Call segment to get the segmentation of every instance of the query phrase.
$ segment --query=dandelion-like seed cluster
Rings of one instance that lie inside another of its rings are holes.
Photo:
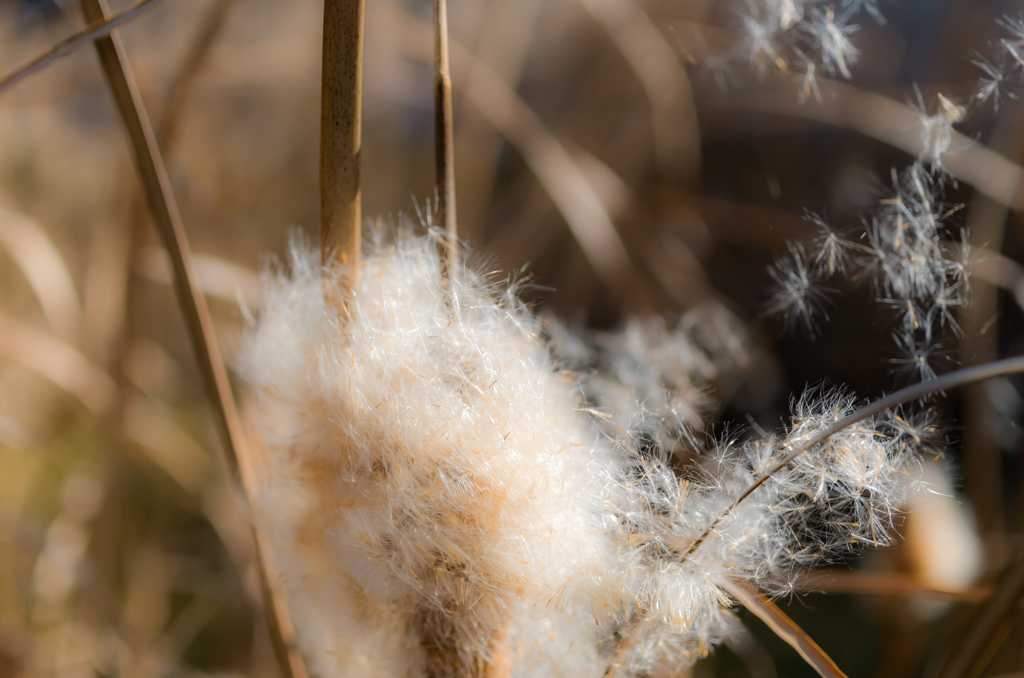
[[[991,49],[993,55],[988,58],[979,54],[971,61],[981,72],[974,97],[975,101],[979,103],[991,102],[996,111],[1004,98],[1017,99],[1018,95],[1012,89],[1012,85],[1019,85],[1024,78],[1024,16],[1005,16],[1000,22],[1006,33]]]
[[[435,241],[400,229],[389,237],[375,231],[357,278],[349,271],[322,272],[315,253],[294,245],[288,270],[268,273],[264,306],[246,344],[240,367],[254,394],[249,414],[262,441],[262,464],[253,520],[266,537],[296,623],[298,643],[316,676],[534,676],[675,675],[726,637],[734,620],[728,584],[738,578],[770,592],[785,591],[795,572],[858,545],[888,543],[897,506],[917,476],[918,449],[931,428],[894,416],[863,421],[808,451],[729,511],[736,497],[783,456],[852,409],[855,399],[834,389],[811,390],[794,403],[794,421],[784,433],[715,444],[680,474],[667,453],[688,425],[699,421],[708,385],[743,354],[737,339],[715,314],[686,315],[679,324],[638,323],[586,344],[544,329],[508,288],[490,282],[463,266],[459,279],[443,280]],[[579,376],[551,358],[553,352],[596,367]],[[561,348],[554,352],[545,337],[554,335]]]
[[[859,59],[859,51],[851,39],[860,27],[853,21],[859,14],[866,13],[877,23],[884,23],[884,18],[874,0],[850,0],[840,3],[818,0],[750,0],[738,5],[738,21],[742,31],[742,41],[732,49],[720,54],[705,54],[699,60],[704,69],[710,71],[721,88],[728,82],[726,75],[731,65],[745,60],[760,80],[770,73],[793,75],[799,80],[801,103],[810,98],[821,100],[819,81],[820,74],[847,79],[852,77],[851,68]]]
[[[781,257],[768,270],[777,286],[765,309],[768,315],[780,315],[788,325],[800,324],[812,337],[819,331],[818,317],[827,317],[823,308],[829,292],[822,284],[839,276],[872,282],[878,302],[892,310],[898,321],[892,336],[901,356],[891,361],[911,376],[923,380],[935,377],[934,363],[942,330],[962,334],[953,312],[969,304],[971,253],[966,230],[955,231],[944,222],[957,209],[943,206],[938,197],[945,176],[940,165],[918,161],[901,173],[893,170],[891,192],[860,229],[859,239],[852,239],[831,228],[820,216],[809,213],[807,218],[819,229],[819,236],[812,241],[810,254],[802,244],[790,243],[788,254]],[[949,117],[939,114],[948,123]]]

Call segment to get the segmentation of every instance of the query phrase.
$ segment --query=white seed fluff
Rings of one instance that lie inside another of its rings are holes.
[[[540,676],[556,663],[571,675],[597,675],[596,634],[607,633],[610,614],[596,599],[613,600],[607,569],[617,518],[610,501],[618,461],[573,406],[572,386],[558,379],[536,334],[539,324],[509,295],[499,304],[482,281],[470,279],[457,286],[458,319],[447,304],[434,245],[429,239],[400,237],[395,245],[378,244],[366,258],[345,318],[327,308],[316,255],[300,247],[292,250],[291,275],[268,279],[265,309],[245,351],[242,371],[257,397],[254,418],[263,443],[267,471],[255,521],[268,534],[295,612],[301,640],[319,675],[416,675],[440,669],[431,662],[451,664],[452,673],[469,672],[475,657],[487,657],[498,642],[511,633],[518,661]],[[591,625],[562,623],[559,617],[585,615]]]
[[[691,553],[686,551],[750,480],[796,442],[849,411],[852,398],[816,391],[796,403],[794,427],[781,438],[722,446],[681,478],[662,455],[617,444],[587,415],[578,384],[551,361],[537,321],[514,297],[468,272],[450,284],[442,280],[435,240],[398,232],[390,242],[376,231],[353,289],[343,297],[337,282],[325,282],[314,251],[293,245],[289,271],[268,274],[263,310],[243,349],[239,368],[254,397],[249,413],[263,444],[254,522],[267,538],[295,621],[299,645],[316,676],[534,676],[675,675],[724,638],[732,621],[732,602],[719,585],[735,576],[778,591],[789,572],[856,543],[886,542],[895,504],[916,459],[905,435],[868,421],[819,446],[759,490]],[[664,332],[645,340],[634,325],[624,344],[659,348],[664,365],[654,373],[671,375],[691,360],[685,331]],[[682,405],[678,389],[657,402],[660,417]],[[702,384],[706,376],[678,373],[677,383]],[[324,302],[342,297],[340,310]]]

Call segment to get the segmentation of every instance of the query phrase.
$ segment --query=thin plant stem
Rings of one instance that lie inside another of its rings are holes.
[[[470,73],[473,84],[466,92],[466,99],[523,157],[531,171],[555,204],[594,271],[624,314],[638,315],[649,311],[654,307],[623,241],[597,192],[564,146],[510,86],[457,42],[450,44],[452,64],[457,72]],[[426,61],[429,47],[430,28],[393,2],[384,0],[373,4],[377,18],[386,24],[388,37],[409,55]]]
[[[447,278],[453,279],[457,276],[458,256],[458,238],[455,185],[452,86],[449,53],[449,40],[447,14],[447,0],[434,0],[434,47],[435,147],[436,185],[439,216],[443,221],[445,232],[442,256],[443,272]]]
[[[963,458],[963,471],[966,493],[970,500],[975,522],[981,536],[982,547],[988,562],[1003,563],[1007,556],[1007,531],[1003,485],[1003,464],[996,431],[989,423],[1001,416],[981,384],[966,388],[961,403]],[[970,285],[970,301],[958,314],[963,334],[959,342],[959,354],[961,365],[982,364],[997,357],[1000,328],[997,324],[985,330],[985,324],[999,313],[998,286],[977,275]],[[969,239],[973,249],[983,244],[998,251],[1002,247],[1003,229],[1008,213],[1007,208],[977,192],[973,197],[968,214],[967,231],[963,237]]]
[[[358,274],[361,238],[360,233],[361,207],[360,180],[362,61],[363,44],[364,0],[326,0],[324,8],[322,72],[320,167],[320,239],[322,263],[326,266],[338,264],[348,267],[351,277]]]
[[[151,126],[123,48],[115,31],[95,42],[103,70],[131,141],[136,165],[151,212],[172,262],[177,297],[224,446],[226,463],[231,477],[242,489],[247,499],[252,496],[252,473],[248,470],[250,455],[239,413],[231,390],[226,368],[217,342],[208,308],[197,284],[190,250],[166,170]],[[253,528],[256,555],[266,616],[284,678],[306,678],[306,671],[293,642],[294,634],[284,597],[280,592],[267,555],[268,551],[261,535]],[[87,21],[94,22],[106,18],[109,13],[105,0],[80,0]]]
[[[957,371],[906,388],[868,404],[803,442],[745,489],[730,506],[713,521],[702,533],[679,557],[680,561],[687,559],[703,544],[722,521],[729,515],[748,497],[774,475],[810,449],[847,427],[902,403],[935,393],[1010,373],[1024,372],[1024,355]],[[642,633],[648,621],[644,615],[632,623],[632,629],[625,634],[623,643],[613,656],[605,674],[606,678],[616,672],[637,633]]]
[[[720,583],[722,587],[749,611],[760,619],[778,636],[797,651],[802,658],[824,678],[846,678],[846,676],[833,661],[810,636],[786,615],[779,607],[748,584],[740,580],[733,580]]]
[[[174,271],[175,288],[192,344],[196,352],[203,379],[227,453],[227,463],[233,477],[238,477],[238,459],[245,447],[241,424],[207,306],[197,283],[192,256],[162,158],[135,82],[118,35],[113,33],[96,41],[97,51],[116,103],[127,128],[144,193],[171,260]],[[107,10],[105,0],[81,0],[87,17],[103,16]]]
[[[460,100],[458,90],[454,90],[455,104],[460,116],[460,137],[456,140],[461,172],[459,185],[461,232],[463,240],[478,241],[484,236],[488,209],[495,192],[500,156],[505,140],[467,101],[464,92]],[[482,11],[481,24],[473,37],[476,58],[489,66],[497,76],[515,90],[521,77],[535,29],[538,16],[544,4],[543,0],[491,0]],[[466,91],[473,87],[473,75],[472,71],[461,75],[467,81],[462,88]]]
[[[959,387],[1007,374],[1024,372],[1024,355],[957,371],[905,388],[862,407],[803,442],[745,489],[724,512],[720,514],[682,554],[680,560],[690,557],[707,539],[719,524],[728,516],[748,497],[776,474],[800,456],[842,430],[862,420],[880,413],[897,405],[945,390]]]
[[[128,9],[111,17],[93,21],[83,30],[61,41],[48,50],[0,77],[0,94],[10,89],[23,79],[45,68],[54,62],[107,35],[117,28],[137,18],[160,4],[164,0],[141,0]]]
[[[762,621],[778,636],[797,651],[802,658],[824,678],[846,678],[846,675],[809,635],[786,615],[779,607],[748,584],[737,579],[717,583],[721,588]],[[639,638],[648,628],[648,622],[641,617],[623,637],[604,673],[604,678],[616,678],[623,666],[623,659],[636,644]]]

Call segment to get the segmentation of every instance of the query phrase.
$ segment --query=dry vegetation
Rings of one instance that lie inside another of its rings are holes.
[[[788,426],[792,395],[826,379],[867,400],[958,367],[975,366],[1024,352],[1024,221],[1024,111],[1014,92],[1024,92],[1024,27],[1013,2],[820,2],[802,18],[784,13],[805,3],[685,0],[452,0],[449,7],[455,178],[436,192],[432,12],[427,0],[366,0],[361,156],[362,216],[387,223],[405,214],[444,229],[451,184],[457,187],[459,237],[468,245],[468,268],[517,281],[517,290],[542,317],[555,357],[584,375],[577,389],[601,409],[604,434],[626,449],[664,448],[682,477],[717,440]],[[278,675],[245,492],[234,476],[206,390],[174,292],[173,263],[152,225],[120,115],[89,44],[0,92],[0,579],[0,676]],[[896,546],[842,559],[831,569],[771,583],[779,608],[742,583],[729,584],[740,621],[713,655],[684,670],[695,676],[744,675],[834,675],[806,633],[850,676],[935,675],[956,646],[945,676],[1016,675],[1023,671],[1024,437],[1022,383],[1013,374],[929,397],[913,421],[906,410],[849,434],[867,449],[882,431],[889,446],[919,446],[921,431],[943,431],[920,464],[931,492],[912,494],[893,527],[866,509],[855,540]],[[323,203],[319,190],[322,3],[305,0],[166,0],[118,29],[159,143],[219,342],[232,366],[262,302],[261,270],[298,229],[314,242]],[[86,26],[74,1],[0,0],[0,77]],[[890,232],[872,222],[899,223],[924,263],[912,271]],[[699,362],[673,363],[676,334],[700,348]],[[719,523],[710,519],[679,551],[688,556]],[[783,40],[759,30],[762,7],[770,7]],[[651,418],[632,436],[638,393],[655,394],[639,409]],[[775,510],[798,493],[779,481]],[[823,419],[836,420],[852,406],[840,398]],[[802,442],[817,425],[787,433]],[[661,665],[648,675],[675,675]]]

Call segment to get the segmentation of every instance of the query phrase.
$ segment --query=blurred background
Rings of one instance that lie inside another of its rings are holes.
[[[711,310],[743,340],[743,359],[716,384],[707,429],[784,426],[791,395],[825,378],[870,399],[907,383],[891,333],[896,322],[869,286],[846,280],[835,286],[817,339],[763,315],[773,284],[766,268],[790,241],[809,241],[819,233],[804,213],[813,210],[839,230],[860,223],[891,191],[890,171],[913,163],[920,144],[918,94],[931,114],[937,93],[966,104],[979,86],[975,61],[1005,34],[997,21],[1023,9],[1009,0],[880,0],[881,24],[861,1],[840,3],[859,29],[850,36],[861,55],[846,81],[802,88],[800,74],[754,58],[742,19],[758,5],[740,0],[451,0],[459,226],[476,268],[530,279],[525,292],[537,309],[579,328],[613,329],[627,316],[658,314],[672,322],[693,309]],[[219,445],[172,291],[168,261],[145,211],[125,135],[92,49],[81,49],[0,97],[0,676],[274,676],[277,672],[262,616],[247,527],[219,460]],[[292,233],[317,234],[321,3],[314,0],[169,0],[120,31],[166,160],[228,359],[260,299],[259,269],[285,252]],[[909,506],[899,547],[870,553],[809,580],[782,606],[851,677],[932,675],[995,579],[1022,547],[1021,381],[1011,376],[932,400],[949,445],[926,472],[936,492]],[[1012,180],[1024,159],[1024,109],[1006,95],[999,105],[974,105],[958,128],[970,141],[948,163],[953,177],[941,195],[952,233],[967,226],[977,257],[971,305],[958,316],[965,336],[941,336],[931,359],[939,372],[1024,351],[1022,199],[984,183]],[[367,0],[362,169],[364,215],[387,222],[407,213],[429,221],[434,181],[430,4],[429,0]],[[0,0],[0,74],[13,68],[85,25],[74,0]],[[693,669],[694,676],[811,676],[814,671],[758,621],[741,611],[745,630]],[[985,675],[1023,675],[1024,623],[1015,616]],[[584,241],[603,225],[624,243],[629,261],[615,263]]]

